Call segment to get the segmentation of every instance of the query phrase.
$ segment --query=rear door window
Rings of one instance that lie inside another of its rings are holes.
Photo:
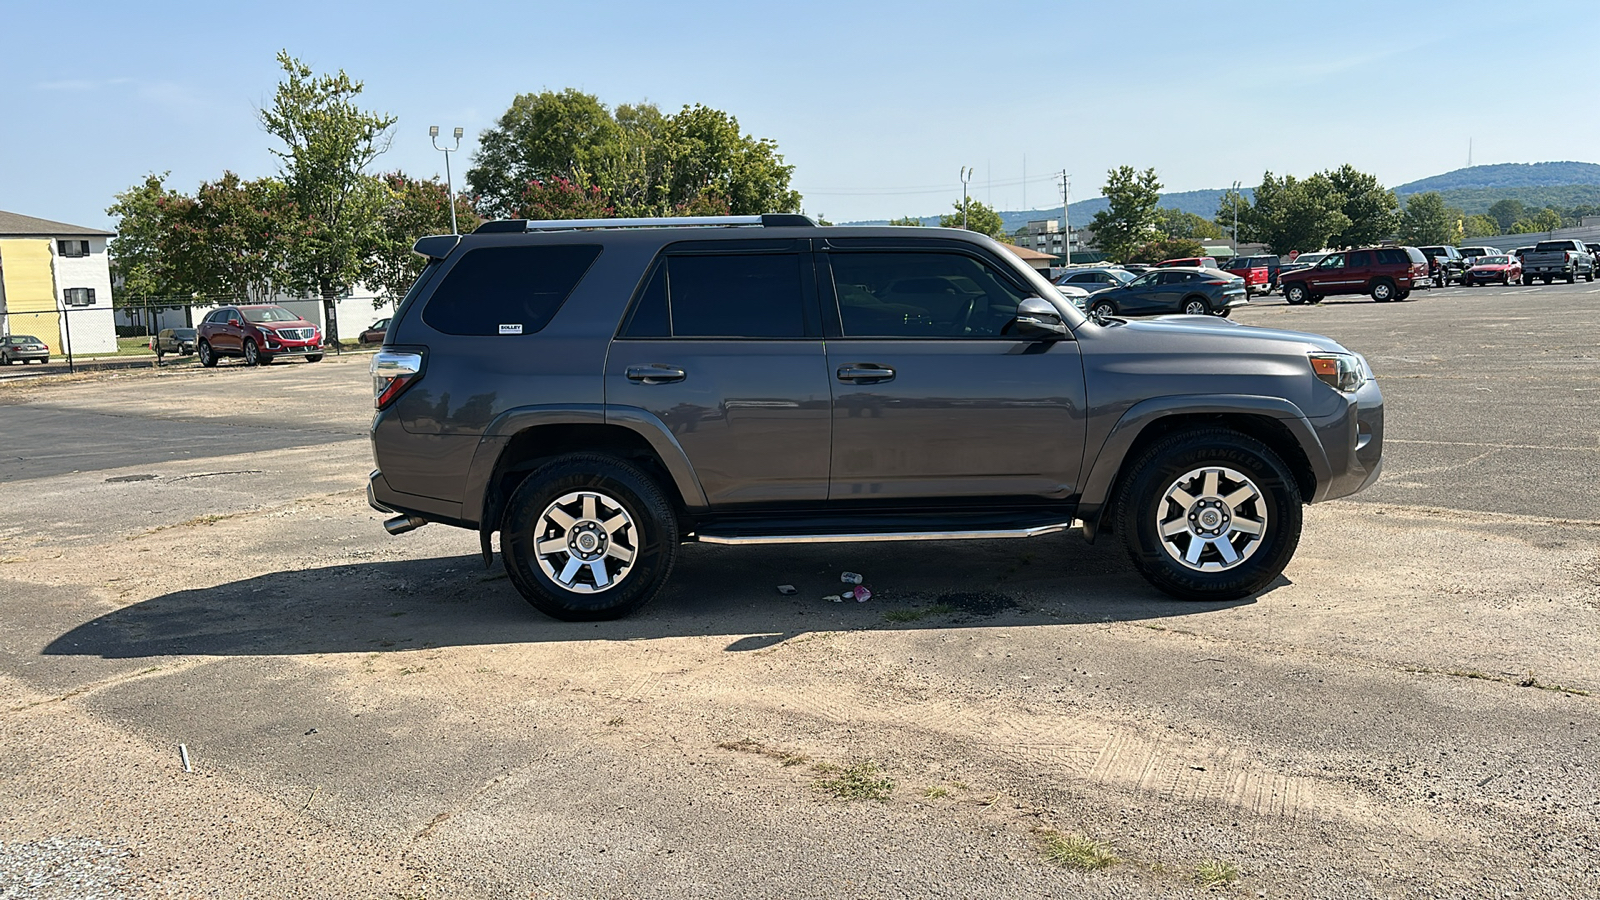
[[[1347,263],[1350,268],[1360,268],[1372,266],[1372,259],[1373,255],[1371,251],[1355,251],[1349,254]]]
[[[445,334],[469,336],[532,334],[544,329],[601,253],[599,245],[559,244],[538,246],[481,247],[467,252],[450,270],[428,300],[422,318],[431,327]]]
[[[773,254],[718,254],[675,256],[665,259],[665,296],[671,333],[673,337],[794,339],[807,337],[804,293],[800,255],[793,253]]]

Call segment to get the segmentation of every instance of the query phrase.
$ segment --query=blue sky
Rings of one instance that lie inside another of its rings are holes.
[[[1155,167],[1169,191],[1258,183],[1264,170],[1301,175],[1349,162],[1393,185],[1464,166],[1471,138],[1475,163],[1600,160],[1600,106],[1582,60],[1593,58],[1593,4],[1558,0],[1527,9],[1496,3],[1364,2],[1280,4],[1131,2],[1050,4],[613,2],[605,3],[282,2],[5,4],[6,46],[0,65],[0,209],[85,225],[111,227],[104,207],[147,172],[171,170],[170,184],[186,192],[229,169],[249,178],[277,171],[255,111],[269,101],[280,73],[273,56],[282,47],[324,72],[341,68],[367,83],[366,105],[399,116],[392,148],[378,166],[424,176],[443,173],[442,157],[428,144],[427,125],[465,126],[468,137],[453,164],[459,186],[478,132],[492,125],[517,93],[575,86],[610,104],[648,100],[669,111],[696,101],[731,112],[749,134],[776,139],[810,211],[837,221],[944,212],[960,197],[959,168],[973,166],[972,194],[1003,209],[1044,207],[1059,196],[1050,172],[1071,171],[1074,201],[1097,195],[1108,167]],[[1585,23],[1568,38],[1553,23]]]

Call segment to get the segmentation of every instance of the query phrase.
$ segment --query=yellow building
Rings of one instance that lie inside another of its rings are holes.
[[[0,211],[0,334],[31,334],[51,346],[52,355],[110,353],[117,350],[107,249],[109,232]]]

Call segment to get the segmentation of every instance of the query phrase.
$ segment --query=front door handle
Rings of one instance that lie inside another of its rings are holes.
[[[892,368],[875,364],[843,365],[837,371],[837,378],[842,382],[862,384],[875,384],[890,381],[895,377],[895,372]]]
[[[649,385],[682,382],[686,376],[686,372],[681,368],[660,364],[628,366],[625,372],[627,379],[636,383]]]

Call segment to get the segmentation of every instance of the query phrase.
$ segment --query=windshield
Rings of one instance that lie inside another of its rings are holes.
[[[1319,253],[1300,254],[1295,260],[1296,263],[1308,265],[1314,265],[1320,262],[1327,254]]]
[[[196,329],[192,328],[178,328],[172,330],[173,336],[181,338],[191,338],[196,336]]]
[[[9,338],[9,342],[14,344],[33,343],[40,343],[39,339],[31,335],[13,335]]]
[[[1510,260],[1505,256],[1483,256],[1476,259],[1477,265],[1489,265],[1506,264]]]
[[[300,321],[300,317],[281,307],[272,306],[261,308],[248,308],[241,310],[246,319],[253,323],[288,322]]]

